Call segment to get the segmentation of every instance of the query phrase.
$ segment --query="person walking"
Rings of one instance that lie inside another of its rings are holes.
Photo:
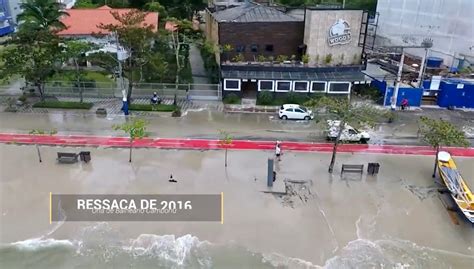
[[[280,141],[277,141],[276,143],[275,152],[276,158],[279,162],[281,159],[281,148]]]

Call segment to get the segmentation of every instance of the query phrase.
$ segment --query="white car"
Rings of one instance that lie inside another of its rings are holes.
[[[341,141],[366,143],[370,140],[370,136],[367,132],[361,131],[358,130],[347,124],[346,124],[344,129],[342,132],[339,140]],[[337,137],[339,129],[340,123],[340,121],[332,120],[328,120],[327,123],[328,124],[327,139],[330,140],[334,141]]]
[[[279,118],[285,120],[289,119],[304,120],[310,120],[314,118],[313,112],[305,107],[295,104],[285,104],[280,107],[279,114]]]

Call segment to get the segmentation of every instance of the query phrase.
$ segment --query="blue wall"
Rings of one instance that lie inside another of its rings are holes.
[[[446,107],[451,106],[467,108],[474,108],[474,84],[464,84],[464,89],[457,89],[458,84],[462,84],[462,81],[456,80],[443,80],[440,84],[440,89],[438,93],[438,105],[441,107]]]
[[[419,107],[421,104],[423,93],[423,89],[419,88],[399,88],[397,102],[397,106],[400,106],[402,100],[405,98],[409,101],[409,106],[414,107]],[[394,89],[393,87],[388,87],[387,90],[385,97],[384,105],[386,106],[390,106],[391,104],[391,99],[393,95]]]

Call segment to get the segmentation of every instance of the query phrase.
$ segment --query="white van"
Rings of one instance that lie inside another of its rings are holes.
[[[360,131],[347,124],[346,124],[344,129],[341,134],[340,141],[353,142],[367,143],[370,139],[370,135],[366,132],[362,131]],[[329,140],[334,141],[337,137],[339,129],[340,123],[340,121],[334,120],[328,120],[327,122],[328,126],[327,135],[327,140]]]

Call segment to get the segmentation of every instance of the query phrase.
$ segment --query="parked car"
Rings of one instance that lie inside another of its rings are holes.
[[[370,139],[370,135],[366,132],[362,131],[360,131],[347,124],[346,124],[344,129],[341,134],[340,139],[340,141],[353,142],[367,143]],[[327,123],[328,123],[327,138],[329,140],[334,141],[337,137],[339,129],[340,123],[340,121],[336,120],[328,120]]]
[[[314,116],[312,111],[303,106],[302,106],[295,104],[285,104],[280,107],[279,114],[279,118],[285,120],[289,119],[304,120],[309,120],[314,119]]]

